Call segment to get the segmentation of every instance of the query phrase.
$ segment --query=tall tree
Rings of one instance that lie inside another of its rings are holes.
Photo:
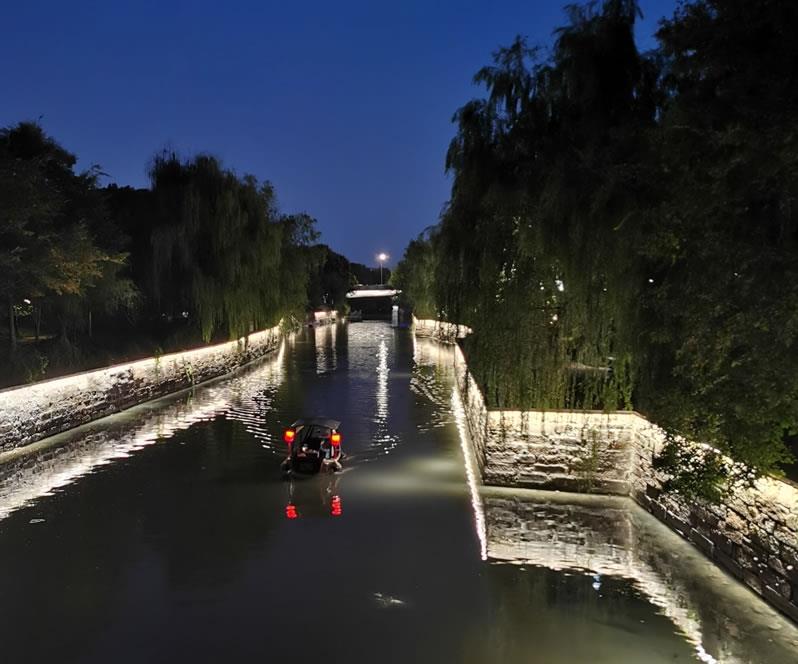
[[[124,259],[99,248],[91,229],[94,209],[89,203],[96,183],[95,173],[74,174],[75,158],[44,133],[39,126],[31,123],[20,124],[0,131],[0,275],[0,290],[7,306],[10,341],[13,347],[16,343],[15,308],[24,300],[39,302],[47,297],[57,298],[59,304],[66,298],[84,298],[89,289],[102,277],[106,266]]]
[[[305,249],[317,239],[313,219],[305,215],[282,216],[278,212],[273,188],[268,182],[260,183],[252,176],[238,177],[212,157],[201,155],[189,161],[181,161],[174,153],[155,157],[151,173],[156,223],[152,233],[153,279],[156,304],[164,315],[173,318],[187,317],[195,323],[206,342],[220,331],[232,339],[275,323],[285,314],[305,311],[310,258]]]
[[[699,0],[683,4],[658,32],[659,48],[645,55],[636,50],[633,30],[640,8],[630,0],[567,6],[568,24],[557,31],[549,57],[519,39],[495,53],[493,64],[477,72],[476,81],[486,87],[486,97],[465,104],[454,117],[458,131],[447,152],[446,167],[453,175],[452,195],[430,244],[410,243],[397,275],[417,309],[470,325],[476,331],[465,343],[471,366],[491,405],[511,407],[638,408],[673,432],[709,443],[762,472],[776,470],[788,457],[783,440],[798,431],[797,283],[798,239],[795,216],[798,103],[798,52],[790,27],[798,25],[798,5],[788,0]],[[435,265],[431,303],[429,280],[417,277]]]

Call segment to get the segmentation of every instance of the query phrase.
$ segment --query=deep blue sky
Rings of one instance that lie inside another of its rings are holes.
[[[450,120],[456,108],[481,92],[470,83],[474,72],[489,61],[491,52],[521,33],[533,43],[550,44],[552,30],[564,22],[563,1],[515,1],[425,0],[308,2],[292,1],[66,1],[10,0],[4,4],[0,61],[5,62],[0,99],[0,127],[38,117],[46,131],[79,157],[79,168],[100,164],[111,180],[122,185],[147,186],[146,164],[157,150],[170,146],[185,155],[209,151],[239,173],[250,173],[274,183],[284,212],[305,211],[317,218],[324,241],[353,260],[374,264],[373,255],[384,250],[397,260],[408,241],[436,220],[451,186],[443,171],[444,153],[454,130]],[[676,0],[640,0],[645,17],[637,29],[640,47],[651,48],[658,19],[673,12]]]

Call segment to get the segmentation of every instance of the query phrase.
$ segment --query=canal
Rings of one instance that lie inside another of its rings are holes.
[[[706,561],[700,554],[627,500],[523,491],[478,489],[446,349],[381,323],[366,322],[307,330],[286,341],[280,352],[230,377],[83,427],[2,471],[0,478],[0,662],[231,662],[272,661],[518,663],[798,662],[798,629]],[[301,415],[325,415],[343,421],[345,471],[336,475],[291,482],[281,478],[282,429]]]

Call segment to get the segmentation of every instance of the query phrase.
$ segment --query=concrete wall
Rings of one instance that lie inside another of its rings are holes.
[[[248,338],[226,343],[134,362],[0,391],[0,453],[20,447],[132,406],[191,386],[228,373],[249,362],[259,358],[277,347],[281,338],[279,326],[271,329],[252,334]]]
[[[635,412],[537,411],[510,411],[488,410],[458,346],[454,354],[456,383],[463,397],[466,419],[479,461],[483,481],[489,485],[616,494],[630,497],[785,614],[798,622],[798,489],[790,484],[769,478],[760,479],[753,488],[735,491],[722,505],[703,504],[661,491],[666,477],[651,466],[654,458],[665,442],[664,432]],[[452,343],[457,326],[427,321],[415,321],[415,329],[442,342]]]

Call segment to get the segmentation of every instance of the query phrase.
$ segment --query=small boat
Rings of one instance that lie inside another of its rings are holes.
[[[341,443],[340,422],[325,418],[310,418],[296,420],[289,428],[284,431],[283,438],[288,446],[288,455],[282,464],[283,471],[287,473],[316,474],[322,470],[338,471],[342,469],[341,460],[342,456]]]

